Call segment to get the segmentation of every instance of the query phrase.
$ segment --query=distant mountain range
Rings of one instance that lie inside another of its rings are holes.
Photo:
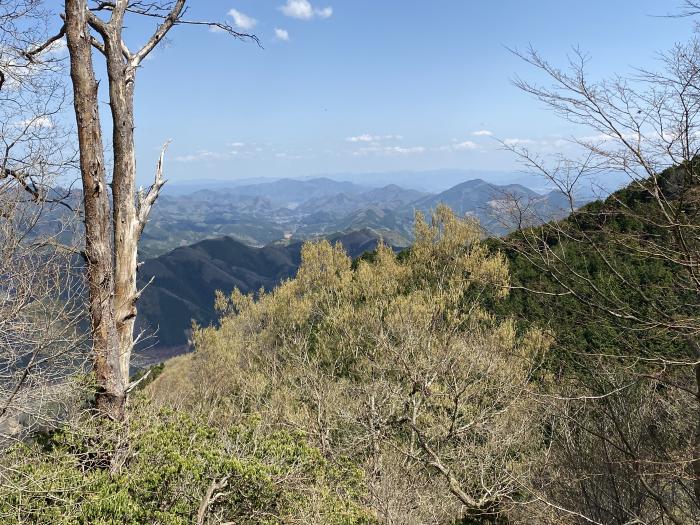
[[[318,175],[307,178],[310,179],[323,177],[335,180],[348,180],[364,186],[381,187],[388,185],[397,185],[403,188],[408,188],[430,193],[439,193],[465,181],[477,179],[483,180],[491,184],[499,185],[516,183],[543,192],[547,192],[545,180],[532,174],[519,172],[463,169],[438,169],[434,170],[376,172],[364,173],[341,173]]]
[[[222,188],[202,189],[189,194],[166,193],[160,198],[142,238],[141,249],[143,257],[157,257],[175,248],[209,238],[228,236],[248,245],[261,247],[281,239],[302,240],[337,233],[369,228],[395,246],[407,246],[411,241],[414,215],[417,210],[427,214],[441,201],[461,215],[474,215],[492,233],[501,234],[507,230],[498,219],[508,206],[507,201],[514,198],[536,206],[540,217],[560,217],[562,213],[562,196],[554,191],[543,195],[519,184],[497,185],[478,179],[461,183],[438,194],[432,194],[391,184],[378,188],[372,188],[345,181],[336,181],[326,177],[306,180],[287,179]]]
[[[435,169],[431,170],[410,170],[375,172],[354,172],[319,174],[292,178],[303,181],[324,178],[339,181],[350,181],[358,185],[370,188],[379,188],[389,185],[431,193],[440,193],[464,181],[480,179],[494,185],[520,184],[541,193],[546,193],[552,189],[551,185],[543,178],[531,173],[515,171],[466,169]],[[181,195],[191,193],[199,189],[208,189],[229,188],[278,181],[281,177],[256,177],[237,179],[206,179],[170,181],[166,187],[166,193],[172,195]],[[577,192],[581,198],[600,198],[626,185],[630,180],[623,174],[611,172],[598,174],[594,177],[579,181]]]
[[[422,212],[427,216],[440,203],[446,204],[458,214],[475,216],[491,231],[506,231],[499,221],[514,202],[535,212],[536,217],[561,217],[567,202],[562,195],[552,191],[544,196],[519,184],[497,186],[479,179],[463,182],[438,194],[430,194],[393,185],[370,189],[355,184],[327,179],[300,180],[282,180],[215,190],[201,190],[186,196],[163,195],[145,232],[144,245],[164,249],[175,244],[187,244],[147,260],[139,271],[141,285],[153,281],[145,290],[139,304],[139,324],[148,333],[157,333],[156,346],[166,353],[181,350],[186,344],[192,319],[205,326],[217,321],[214,305],[215,290],[229,294],[235,287],[245,293],[272,289],[282,280],[294,276],[300,263],[302,240],[322,237],[341,242],[350,256],[354,258],[376,248],[380,238],[396,249],[410,245],[415,213]]]

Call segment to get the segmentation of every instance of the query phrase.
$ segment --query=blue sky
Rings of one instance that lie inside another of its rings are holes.
[[[191,18],[224,19],[258,35],[263,49],[202,28],[176,27],[166,47],[157,50],[138,74],[136,109],[140,180],[147,183],[161,142],[172,138],[166,169],[170,180],[298,176],[327,173],[458,168],[484,170],[512,170],[516,165],[511,155],[500,150],[493,137],[533,141],[533,146],[553,149],[560,139],[585,132],[562,122],[510,84],[515,74],[536,80],[538,75],[506,49],[532,45],[553,61],[562,64],[573,44],[591,54],[590,72],[596,77],[628,72],[632,66],[653,66],[658,52],[692,35],[693,20],[657,17],[674,10],[679,2],[654,0],[518,0],[310,0],[211,0],[191,2]],[[139,35],[153,27],[153,21],[131,21],[130,38],[134,47]]]

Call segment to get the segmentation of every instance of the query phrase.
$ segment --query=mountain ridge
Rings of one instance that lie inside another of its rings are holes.
[[[347,232],[368,227],[381,232],[395,244],[406,246],[411,242],[413,218],[416,210],[427,214],[442,201],[461,215],[470,214],[477,218],[494,233],[500,234],[505,232],[492,215],[501,211],[495,204],[507,194],[534,202],[543,210],[554,211],[552,192],[543,195],[519,184],[497,185],[478,178],[463,182],[437,194],[427,193],[393,184],[371,188],[344,181],[334,181],[327,178],[301,180],[287,179],[218,190],[203,189],[186,196],[166,195],[153,210],[151,219],[144,233],[141,248],[145,256],[150,258],[163,254],[176,247],[193,243],[206,238],[214,238],[228,235],[252,246],[261,247],[281,239],[292,238],[302,240],[339,231]]]
[[[259,248],[249,246],[228,236],[215,239],[207,239],[188,246],[180,247],[156,258],[145,261],[139,272],[139,284],[146,287],[139,302],[139,328],[149,335],[156,334],[157,342],[149,339],[151,346],[163,348],[175,348],[174,352],[181,352],[187,343],[192,320],[204,326],[217,322],[218,317],[214,306],[215,292],[219,290],[228,295],[236,288],[245,293],[257,293],[261,288],[269,291],[283,280],[294,276],[301,262],[302,241],[295,241],[288,244],[272,244]],[[382,236],[370,229],[363,229],[354,232],[333,234],[326,237],[329,242],[342,244],[348,255],[354,258],[375,249]]]

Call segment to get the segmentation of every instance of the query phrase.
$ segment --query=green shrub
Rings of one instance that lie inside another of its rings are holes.
[[[81,430],[65,430],[31,444],[18,445],[5,456],[2,466],[3,483],[0,489],[0,519],[1,523],[76,524],[133,524],[150,523],[175,525],[196,523],[198,510],[210,484],[227,480],[207,509],[207,523],[273,524],[294,521],[334,524],[361,524],[374,522],[362,505],[364,490],[361,471],[349,464],[331,465],[299,434],[284,432],[262,435],[255,420],[223,432],[188,415],[171,411],[152,414],[145,411],[134,414],[129,434],[130,445],[127,450],[119,450],[117,435],[95,427],[87,420]],[[100,461],[109,456],[111,462]]]

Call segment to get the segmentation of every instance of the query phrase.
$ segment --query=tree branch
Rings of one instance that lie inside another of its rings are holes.
[[[144,46],[132,57],[130,67],[134,70],[141,62],[160,42],[164,38],[168,32],[178,21],[183,11],[186,1],[187,0],[177,0],[173,6],[169,14],[165,17],[163,22],[159,25],[155,32]]]
[[[162,148],[157,165],[153,184],[146,194],[142,188],[140,188],[137,195],[138,206],[139,236],[145,226],[152,207],[159,195],[162,187],[167,182],[163,177],[163,165],[165,154],[169,145],[170,141],[167,141]]]
[[[197,525],[204,525],[209,506],[219,498],[221,494],[214,494],[214,491],[221,490],[227,486],[228,482],[229,476],[224,476],[218,483],[216,480],[212,481],[206,492],[204,497],[199,507],[197,515]]]
[[[65,36],[66,30],[64,23],[57,34],[51,37],[44,42],[38,46],[24,53],[24,55],[30,63],[35,63],[35,57],[40,54],[48,48],[54,43],[61,39]],[[0,83],[1,88],[2,83]]]

